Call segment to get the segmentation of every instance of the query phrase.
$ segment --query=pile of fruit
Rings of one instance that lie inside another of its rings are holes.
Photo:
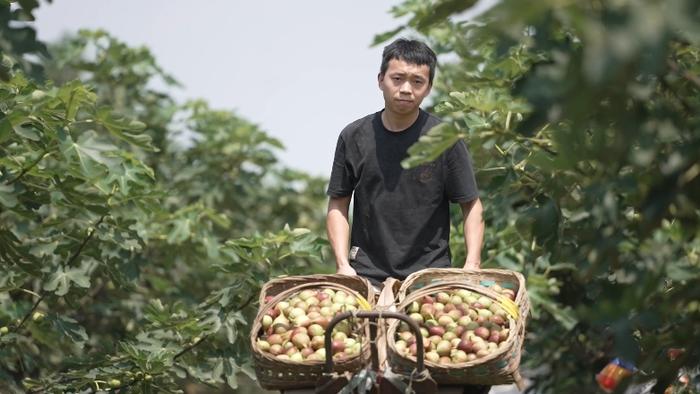
[[[326,328],[333,317],[339,313],[357,310],[359,300],[353,295],[343,290],[327,288],[302,290],[268,308],[266,313],[261,318],[262,331],[256,342],[258,349],[279,359],[297,362],[306,361],[323,361],[327,358],[324,343]],[[361,353],[361,342],[357,334],[362,331],[347,318],[335,325],[332,334],[332,351],[334,360],[348,359]],[[270,301],[272,297],[266,297],[266,302]]]
[[[511,334],[509,324],[508,313],[500,304],[490,297],[465,289],[451,289],[422,296],[407,305],[405,311],[420,327],[426,360],[437,364],[448,365],[463,363],[485,357],[506,345],[506,341]],[[401,322],[396,331],[394,348],[398,354],[407,357],[416,355],[416,339],[406,323]],[[515,300],[515,294],[512,290],[493,285],[491,289],[511,300]]]

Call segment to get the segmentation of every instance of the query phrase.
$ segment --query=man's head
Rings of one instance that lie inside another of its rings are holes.
[[[394,59],[398,60],[402,60],[410,64],[419,65],[424,65],[428,66],[429,72],[429,84],[432,85],[437,62],[436,55],[431,48],[421,41],[399,38],[384,48],[382,57],[382,61],[380,69],[380,76],[385,74],[389,66],[390,61]]]
[[[384,49],[382,63],[378,79],[379,87],[383,93],[385,104],[385,110],[392,115],[402,117],[413,117],[418,113],[421,102],[430,93],[436,62],[436,57],[433,51],[422,42],[412,40],[398,39]]]

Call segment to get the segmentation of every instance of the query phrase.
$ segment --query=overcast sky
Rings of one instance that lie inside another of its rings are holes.
[[[325,0],[265,1],[210,0],[201,2],[178,0],[56,0],[50,4],[43,3],[35,14],[39,38],[45,41],[55,40],[64,33],[83,28],[102,28],[129,44],[149,46],[163,68],[183,84],[184,88],[172,94],[179,99],[204,98],[215,108],[230,109],[282,141],[287,150],[279,155],[284,164],[316,175],[329,176],[337,135],[347,123],[384,107],[376,81],[382,47],[370,48],[374,35],[397,27],[402,22],[389,15],[389,9],[401,1],[380,0],[329,1]]]

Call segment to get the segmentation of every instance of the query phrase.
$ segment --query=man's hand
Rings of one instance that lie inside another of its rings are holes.
[[[357,275],[355,270],[348,264],[340,266],[339,266],[336,273],[339,274],[352,276],[356,276]]]

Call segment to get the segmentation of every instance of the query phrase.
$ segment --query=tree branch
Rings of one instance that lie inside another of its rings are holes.
[[[85,237],[81,243],[78,248],[70,258],[67,263],[67,266],[71,264],[75,261],[91,238],[92,238],[97,228],[102,222],[105,218],[106,214],[100,217],[93,227],[89,234]],[[39,298],[34,304],[31,309],[27,312],[21,321],[16,330],[19,331],[34,312],[41,302],[46,297],[46,293],[43,290],[40,294]]]
[[[177,360],[177,359],[190,351],[205,341],[211,335],[206,335],[198,341],[193,343],[190,345],[184,348],[179,352],[177,354],[173,356],[173,360]]]
[[[23,326],[28,319],[34,312],[39,305],[43,300],[45,298],[45,294],[42,292],[41,296],[39,298],[34,304],[32,308],[27,312],[18,326],[17,325],[16,331],[19,331]]]
[[[44,150],[40,156],[33,162],[28,166],[22,169],[18,176],[8,182],[7,184],[10,185],[16,182],[20,179],[30,170],[34,167],[48,154],[48,150]]]
[[[199,341],[195,342],[184,348],[179,352],[173,356],[173,360],[176,360],[191,351],[198,346],[207,340],[212,334],[203,336]],[[143,378],[136,378],[131,381],[125,383],[118,387],[113,387],[110,389],[116,392],[120,390],[133,386],[138,383],[144,380]],[[244,301],[238,309],[240,310],[243,309],[252,303],[256,297],[253,293],[249,298]],[[29,393],[40,393],[45,392],[49,389],[45,387],[39,387],[29,391]],[[60,379],[64,382],[70,379]]]
[[[77,258],[80,254],[86,245],[90,240],[93,236],[98,226],[102,223],[105,218],[107,214],[103,214],[99,219],[93,226],[89,233],[83,240],[76,251],[71,257],[68,261],[66,265],[70,266]]]
[[[177,360],[177,359],[193,349],[206,340],[210,335],[205,335],[202,339],[188,346],[183,349],[173,357],[173,360]],[[255,294],[253,294],[237,309],[241,310],[248,306],[255,298]]]

